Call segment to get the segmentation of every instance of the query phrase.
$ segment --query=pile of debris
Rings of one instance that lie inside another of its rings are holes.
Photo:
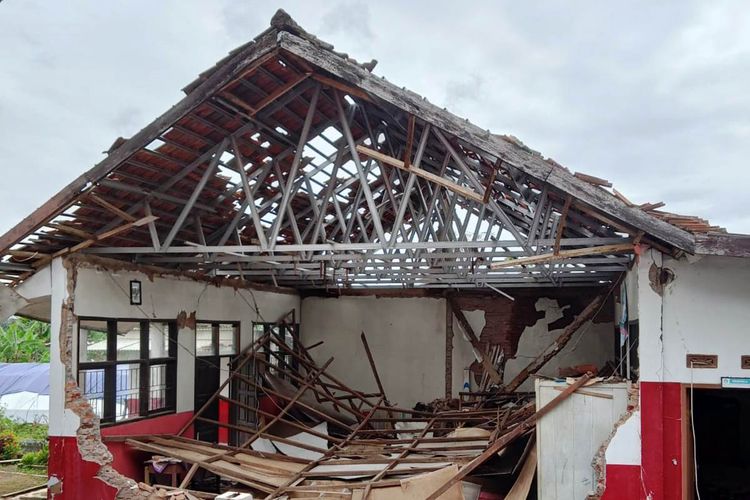
[[[442,499],[477,498],[481,489],[485,498],[527,498],[536,465],[533,431],[537,420],[591,379],[589,373],[576,380],[538,412],[532,397],[508,394],[492,398],[474,398],[471,402],[455,405],[442,402],[426,409],[407,409],[390,405],[384,392],[372,356],[368,356],[380,392],[368,395],[351,388],[327,371],[334,358],[318,366],[303,345],[290,346],[274,334],[265,334],[234,360],[234,367],[226,381],[176,436],[144,436],[125,441],[137,450],[177,459],[190,466],[178,489],[163,494],[206,497],[210,494],[186,489],[196,477],[209,473],[222,479],[227,489],[253,494],[253,498]],[[184,436],[196,422],[228,428],[233,447],[193,440]],[[235,416],[232,423],[210,419],[206,410],[220,399],[229,404]],[[234,399],[221,395],[233,381],[237,389],[232,394],[255,394],[255,401]]]

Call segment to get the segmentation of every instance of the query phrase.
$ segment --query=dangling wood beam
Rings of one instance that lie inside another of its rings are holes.
[[[442,187],[444,187],[465,197],[481,203],[483,203],[483,196],[465,187],[443,178],[428,171],[414,167],[409,168],[405,167],[404,162],[375,150],[364,146],[356,146],[358,152],[378,161],[414,174]]]
[[[568,195],[566,198],[563,209],[561,213],[557,230],[553,252],[554,255],[559,255],[560,249],[560,243],[563,235],[567,220],[568,213],[572,202],[572,196]]]

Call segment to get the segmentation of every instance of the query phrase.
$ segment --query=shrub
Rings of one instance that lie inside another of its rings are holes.
[[[24,454],[21,458],[21,465],[25,466],[42,465],[47,465],[49,457],[49,452],[47,444],[45,443],[41,450],[35,452],[31,452]]]
[[[20,454],[20,447],[18,439],[14,433],[8,431],[0,433],[0,459],[7,460],[17,458]]]

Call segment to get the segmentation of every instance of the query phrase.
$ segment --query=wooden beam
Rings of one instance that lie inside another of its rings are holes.
[[[578,257],[591,255],[633,253],[635,251],[635,247],[633,243],[606,245],[567,250],[560,250],[558,254],[549,253],[526,257],[522,257],[515,259],[507,259],[501,262],[492,263],[489,269],[496,269],[512,267],[524,265],[536,265]]]
[[[117,227],[103,233],[97,235],[93,238],[88,239],[71,247],[64,248],[51,255],[46,255],[34,262],[33,266],[37,268],[41,267],[50,262],[53,258],[77,252],[93,245],[101,241],[129,230],[133,228],[145,225],[159,218],[151,215],[142,218]]]
[[[568,195],[564,204],[557,230],[553,252],[554,255],[559,255],[560,249],[560,245],[561,241],[564,231],[566,225],[568,213],[572,202],[572,196]]]
[[[315,80],[327,86],[343,92],[348,95],[362,99],[368,102],[373,102],[372,98],[367,93],[360,89],[352,86],[345,83],[323,75],[315,73],[312,77]]]
[[[425,500],[435,500],[493,456],[530,430],[534,426],[536,422],[555,408],[577,390],[586,384],[591,378],[591,374],[586,374],[577,380],[542,408],[526,419],[512,430],[499,438],[490,445],[484,452],[467,464],[460,468],[459,472],[452,478],[427,497]]]
[[[364,330],[361,333],[361,340],[363,345],[374,377],[379,391],[379,395],[383,397],[383,399],[387,401],[386,395],[373,357]]]
[[[89,239],[95,238],[95,235],[86,231],[61,223],[55,223],[51,222],[47,224],[47,227],[53,228],[65,233],[78,237],[84,240]]]
[[[286,84],[276,89],[254,105],[249,104],[232,93],[228,90],[223,91],[220,95],[229,100],[234,104],[241,107],[245,110],[252,116],[254,116],[266,107],[287,93],[301,83],[307,79],[310,75],[309,73],[305,73],[298,76]]]
[[[502,379],[495,369],[489,356],[485,353],[479,340],[475,334],[467,319],[453,297],[448,297],[447,301],[453,313],[461,327],[467,335],[472,346],[481,358],[480,361],[484,369],[494,384],[502,384]]]
[[[604,179],[578,172],[575,172],[574,175],[575,177],[593,185],[605,187],[612,187],[612,183]]]
[[[603,305],[606,298],[606,294],[597,296],[564,330],[562,334],[536,358],[517,374],[513,380],[503,388],[504,392],[509,393],[515,391],[528,377],[537,372],[551,359],[561,351],[567,344],[575,333],[588,321],[594,318]]]
[[[92,192],[90,192],[87,197],[90,200],[104,208],[108,210],[122,219],[127,221],[132,222],[136,220],[134,216],[117,207],[109,202],[101,198]]]
[[[403,160],[404,168],[408,169],[411,165],[411,153],[413,146],[415,123],[415,115],[410,114],[408,119],[407,134]]]
[[[404,162],[375,150],[358,144],[356,148],[358,152],[383,163],[414,174],[422,178],[439,185],[460,195],[478,202],[484,204],[484,197],[480,195],[472,190],[427,171],[420,168],[413,167],[409,168],[405,167]]]
[[[488,203],[493,189],[494,184],[497,174],[497,168],[493,168],[483,196],[483,202],[484,204]]]

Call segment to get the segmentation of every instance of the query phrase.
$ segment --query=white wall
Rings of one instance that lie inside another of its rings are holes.
[[[412,407],[417,401],[428,402],[444,395],[445,379],[445,300],[429,298],[388,298],[343,296],[339,298],[306,297],[302,302],[301,339],[306,346],[322,340],[326,342],[311,352],[317,362],[324,363],[331,355],[335,358],[329,371],[353,388],[367,392],[378,392],[360,337],[361,331],[365,332],[387,396],[392,403],[404,407]]]
[[[365,330],[387,395],[392,402],[408,408],[418,402],[428,402],[445,395],[445,300],[441,298],[380,298],[373,296],[345,296],[337,298],[308,297],[302,301],[301,338],[307,346],[322,340],[326,342],[312,352],[320,364],[334,355],[331,372],[354,388],[368,392],[376,392],[376,386],[360,338],[360,332]],[[582,329],[583,337],[576,333],[566,348],[545,366],[539,373],[557,377],[558,367],[592,363],[600,367],[613,357],[613,323],[589,323]],[[536,303],[537,310],[545,312],[545,317],[534,325],[525,329],[521,336],[517,356],[506,363],[505,382],[509,382],[515,375],[546,348],[561,334],[562,330],[548,331],[548,325],[564,315],[556,299],[539,298]],[[463,390],[464,371],[475,360],[471,347],[454,318],[452,381],[453,397]],[[465,311],[468,320],[477,336],[485,326],[484,310]],[[519,390],[533,391],[533,380],[528,380]]]
[[[638,281],[641,381],[719,384],[722,376],[749,377],[750,371],[740,369],[740,355],[750,355],[750,306],[750,259],[714,256],[689,257],[678,260],[662,256],[658,251],[649,250],[640,257],[637,270]],[[675,280],[667,285],[661,297],[649,284],[649,269],[653,262],[670,269],[675,273]],[[718,354],[718,369],[689,369],[685,359],[688,354]]]
[[[184,310],[188,315],[195,311],[197,320],[230,321],[241,321],[241,349],[249,344],[252,337],[252,323],[256,321],[275,322],[293,309],[300,310],[299,295],[250,290],[226,286],[220,287],[207,283],[179,277],[154,277],[152,281],[147,275],[138,272],[120,271],[113,272],[89,268],[79,268],[77,279],[74,310],[77,316],[88,316],[118,318],[174,320]],[[194,391],[193,381],[196,377],[194,360],[195,346],[194,329],[183,328],[178,331],[178,374],[177,411],[193,411]],[[139,280],[142,284],[142,306],[129,305],[129,280]],[[259,315],[255,311],[256,303]]]

